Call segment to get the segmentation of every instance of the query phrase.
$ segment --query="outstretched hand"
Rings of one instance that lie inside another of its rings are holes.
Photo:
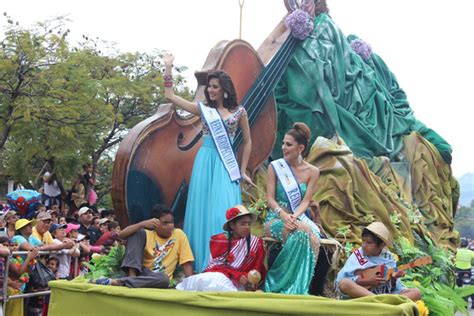
[[[167,52],[163,54],[163,58],[162,59],[166,67],[167,66],[172,66],[173,64],[174,59],[174,55],[170,53]]]
[[[252,180],[246,173],[242,173],[242,180],[254,187],[257,188],[256,184],[252,181]]]

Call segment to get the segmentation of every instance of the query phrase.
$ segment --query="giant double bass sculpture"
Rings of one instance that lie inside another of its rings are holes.
[[[147,218],[152,206],[157,203],[162,203],[172,207],[179,219],[185,207],[187,188],[195,156],[201,145],[202,125],[200,118],[176,108],[171,104],[162,104],[155,115],[137,124],[128,134],[122,142],[116,155],[112,180],[112,197],[117,216],[122,227]],[[269,157],[275,141],[276,129],[276,110],[272,92],[281,75],[288,63],[298,42],[286,29],[282,21],[264,42],[257,53],[247,42],[241,40],[221,41],[209,53],[202,70],[195,73],[198,83],[194,101],[204,100],[204,91],[208,72],[214,69],[223,69],[231,76],[237,92],[238,100],[247,110],[251,129],[252,149],[247,170],[252,174]],[[301,8],[308,12],[314,12],[312,0],[285,0],[285,4],[289,12]],[[243,139],[239,130],[234,142],[234,147],[240,160],[241,154],[239,147]],[[263,65],[271,58],[266,67]]]

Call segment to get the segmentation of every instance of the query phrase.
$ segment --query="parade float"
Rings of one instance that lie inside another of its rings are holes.
[[[394,236],[394,249],[401,265],[425,256],[431,256],[432,264],[411,270],[402,281],[423,291],[423,300],[416,304],[400,296],[383,295],[352,300],[338,300],[320,297],[263,293],[190,293],[168,290],[103,287],[88,284],[59,282],[52,282],[51,315],[58,315],[67,308],[69,314],[99,315],[111,306],[121,314],[164,312],[200,315],[308,314],[427,315],[431,307],[431,315],[447,315],[466,308],[461,297],[468,293],[453,287],[453,267],[449,251],[454,251],[460,238],[452,226],[460,190],[451,170],[451,147],[443,138],[415,118],[403,90],[381,57],[371,50],[370,45],[353,35],[346,37],[329,16],[325,1],[306,1],[286,0],[288,14],[256,50],[243,40],[222,41],[212,48],[201,71],[195,72],[198,83],[194,100],[203,100],[207,73],[213,69],[224,69],[233,79],[240,101],[248,110],[252,139],[252,151],[248,169],[259,188],[243,188],[245,203],[256,212],[263,213],[267,211],[264,197],[267,160],[281,158],[281,141],[285,132],[297,121],[305,122],[312,130],[312,147],[307,161],[319,168],[320,176],[314,200],[319,202],[323,227],[328,235],[342,244],[344,250],[333,264],[335,270],[360,243],[361,229],[376,220],[383,222]],[[112,195],[115,209],[122,227],[148,218],[153,204],[163,203],[173,208],[178,223],[183,220],[189,180],[194,158],[202,142],[202,124],[200,119],[169,104],[162,104],[155,115],[136,125],[122,142],[117,153],[114,167]],[[240,158],[241,136],[237,136],[234,146]],[[314,13],[314,17],[306,21],[301,11]],[[304,23],[289,28],[296,19]],[[81,303],[83,299],[89,302],[88,307]]]

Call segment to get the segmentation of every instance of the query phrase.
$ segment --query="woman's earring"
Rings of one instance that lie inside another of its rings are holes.
[[[298,162],[299,164],[302,163],[303,159],[302,154],[301,156],[301,152],[298,156]]]
[[[228,95],[226,91],[224,94],[224,99],[227,99],[228,97]]]

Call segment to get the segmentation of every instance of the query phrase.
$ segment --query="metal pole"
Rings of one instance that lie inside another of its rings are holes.
[[[74,278],[77,277],[78,273],[78,261],[79,257],[75,257],[74,264],[74,274],[73,272]]]
[[[3,295],[2,299],[3,303],[2,308],[2,315],[6,315],[6,306],[8,299],[8,281],[9,265],[10,257],[12,256],[6,256],[5,259],[4,273],[4,277],[2,286],[3,290]]]
[[[240,20],[239,35],[239,39],[243,38],[242,37],[242,26],[243,8],[245,0],[239,0],[240,14]]]
[[[9,300],[14,299],[28,298],[30,297],[41,296],[50,295],[51,291],[50,290],[46,291],[34,292],[30,293],[13,295],[9,296]]]
[[[14,299],[24,298],[37,296],[50,295],[51,290],[32,293],[13,295],[8,297],[8,280],[9,266],[10,260],[13,255],[27,255],[30,251],[15,251],[10,255],[5,257],[4,277],[2,286],[3,290],[3,296],[1,299],[3,305],[1,309],[2,315],[6,315],[6,305],[9,300]],[[39,251],[39,254],[50,254],[61,253],[60,251]],[[77,266],[78,259],[76,256],[75,261],[75,266]],[[76,276],[76,270],[73,275]]]

